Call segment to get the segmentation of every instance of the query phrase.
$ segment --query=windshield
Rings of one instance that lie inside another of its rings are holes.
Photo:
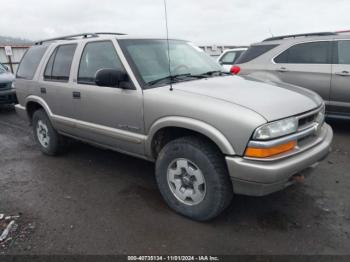
[[[221,66],[198,47],[188,42],[176,40],[169,40],[170,60],[170,67],[171,75],[169,73],[169,66],[168,47],[167,40],[119,40],[121,46],[129,62],[145,85],[150,85],[150,83],[155,83],[159,80],[169,78],[165,84],[168,84],[171,80],[170,76],[184,76],[192,77],[214,72],[221,72]],[[181,80],[185,80],[185,78],[181,78]]]

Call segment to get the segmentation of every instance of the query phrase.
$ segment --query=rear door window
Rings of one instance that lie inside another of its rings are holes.
[[[64,45],[58,46],[52,54],[47,64],[44,74],[44,79],[46,80],[57,81],[62,81],[67,82],[69,79],[70,72],[73,58],[76,48],[76,44],[71,44],[67,45]]]
[[[318,42],[313,42],[298,44],[291,47],[275,58],[274,61],[276,63],[299,64],[331,64],[331,41],[320,41]]]
[[[16,77],[25,79],[32,80],[39,64],[46,51],[48,46],[37,45],[39,46],[34,46],[27,50],[27,51],[23,57],[18,69]]]
[[[274,48],[278,46],[279,45],[255,45],[257,46],[252,46],[239,57],[236,62],[238,64],[246,63],[255,59],[260,56],[266,53]]]

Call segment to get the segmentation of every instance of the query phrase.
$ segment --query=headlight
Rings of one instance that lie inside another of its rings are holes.
[[[11,84],[11,88],[14,89],[15,89],[15,82],[12,82]]]
[[[292,118],[289,118],[274,122],[266,124],[260,127],[254,132],[253,139],[256,140],[267,140],[284,136],[296,132],[298,128],[298,120],[294,117],[290,117]]]

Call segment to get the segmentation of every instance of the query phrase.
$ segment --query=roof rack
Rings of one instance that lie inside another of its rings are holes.
[[[60,40],[74,40],[78,38],[79,37],[84,38],[99,37],[99,35],[127,35],[123,33],[104,32],[98,32],[96,33],[85,33],[70,35],[54,38],[53,38],[42,40],[35,42],[35,45],[41,45],[46,42],[50,42]]]
[[[309,33],[301,34],[287,35],[274,37],[268,38],[262,41],[264,42],[271,41],[280,40],[288,38],[304,37],[311,36],[326,36],[337,35],[337,33],[335,32],[320,32],[316,33]]]

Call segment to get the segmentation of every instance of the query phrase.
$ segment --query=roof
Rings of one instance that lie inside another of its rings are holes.
[[[285,35],[268,38],[262,41],[263,43],[265,42],[269,42],[287,40],[294,40],[302,38],[313,39],[324,39],[326,40],[330,38],[345,38],[349,36],[350,31],[346,30],[346,31],[326,32],[319,32],[309,33],[299,34]]]
[[[37,41],[36,40],[35,45],[41,45],[45,43],[61,41],[69,41],[67,42],[74,40],[84,40],[93,38],[108,39],[114,38],[121,39],[167,39],[164,37],[146,37],[144,36],[142,37],[134,35],[128,35],[123,33],[105,32],[98,32],[96,33],[84,33],[71,35],[63,36],[55,38],[51,38]],[[176,40],[174,39],[169,39],[172,40]]]

